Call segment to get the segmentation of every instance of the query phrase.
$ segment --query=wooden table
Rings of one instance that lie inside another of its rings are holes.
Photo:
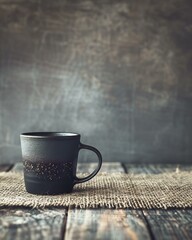
[[[47,240],[52,239],[64,239],[68,240],[73,239],[131,239],[153,239],[182,239],[192,239],[192,209],[151,210],[114,209],[89,209],[59,208],[46,208],[42,210],[36,209],[16,207],[2,207],[0,210],[0,240],[5,239],[15,240],[20,239],[24,240],[33,239]],[[115,163],[104,163],[101,171],[106,172],[149,173],[158,173],[168,171],[173,171],[179,166],[175,165],[139,165]],[[7,165],[0,166],[0,171],[22,171],[22,164],[16,164],[15,166]],[[82,163],[78,165],[78,172],[87,172],[93,170],[95,167],[95,163],[89,164]],[[179,169],[192,169],[192,165],[181,165]]]

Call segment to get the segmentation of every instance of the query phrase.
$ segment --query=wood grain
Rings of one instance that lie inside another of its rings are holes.
[[[69,209],[68,216],[66,232],[66,238],[64,238],[68,240],[75,239],[86,239],[84,240],[93,239],[115,239],[113,240],[122,239],[134,239],[132,240],[140,239],[144,239],[148,240],[150,237],[146,226],[145,221],[140,211],[134,210],[117,210],[95,209],[93,210],[89,209],[85,210],[75,209]]]
[[[99,171],[104,172],[111,172],[116,173],[114,172],[119,172],[123,173],[124,172],[124,168],[123,170],[121,163],[117,162],[104,162],[102,165],[101,170]],[[95,168],[96,170],[97,164],[98,163],[79,163],[77,166],[77,174],[80,173],[85,173],[89,172],[90,174]]]
[[[24,208],[2,208],[0,211],[0,239],[13,240],[30,240],[28,239],[37,240],[50,240],[55,239],[53,240],[61,239],[63,235],[66,218],[66,209],[53,208],[40,210],[36,209]]]
[[[171,210],[143,210],[143,216],[147,222],[150,234],[154,239],[160,240],[165,239],[165,240],[174,239],[188,239],[188,240],[192,239],[192,209],[182,210],[173,209]],[[131,164],[125,164],[126,172],[131,173],[138,174],[142,173],[151,174],[151,173],[156,174],[167,172],[172,172],[181,170],[190,171],[192,170],[192,165],[186,164],[182,165],[174,164],[135,164],[137,165]]]
[[[67,225],[61,228],[66,228],[66,232],[65,239],[74,239],[78,238],[83,239],[88,239],[92,238],[97,239],[117,239],[117,235],[119,239],[150,239],[149,233],[147,229],[147,225],[143,216],[142,212],[138,210],[121,210],[89,209],[85,210],[77,209],[69,209],[68,212]],[[121,163],[114,162],[112,163],[103,163],[101,170],[101,172],[125,172],[121,164]],[[90,173],[96,168],[97,164],[95,163],[86,164],[84,163],[79,163],[77,169],[78,173]],[[15,171],[20,172],[24,169],[21,162],[16,164],[10,171]],[[65,209],[61,210],[66,213]]]
[[[154,164],[132,164],[126,163],[124,164],[123,164],[125,168],[127,173],[132,173],[136,174],[145,173],[151,173],[155,174],[169,172],[173,172],[181,170],[187,171],[191,171],[192,169],[192,165],[190,164]]]
[[[76,209],[70,208],[69,210],[61,208],[51,208],[42,210],[25,208],[0,208],[0,239],[64,239],[68,240],[75,239],[144,239],[155,239],[159,240],[164,239],[192,239],[192,209],[182,210],[139,210],[103,209]],[[192,165],[161,165],[127,164],[122,167],[120,163],[104,163],[101,171],[106,172],[114,172],[118,171],[123,172],[125,168],[128,173],[157,173],[174,171],[178,171],[178,169],[187,170],[191,170]],[[96,167],[96,163],[87,164],[79,163],[77,171],[86,173],[90,172]],[[20,163],[12,167],[12,171],[22,171],[22,164]]]
[[[144,211],[144,215],[149,224],[150,225],[153,236],[155,236],[155,239],[160,240],[165,239],[163,240],[168,240],[172,239],[176,240],[191,240],[192,238],[192,210],[178,210],[174,209],[176,210],[150,210]]]
[[[0,211],[0,239],[11,239],[9,240],[16,239],[14,240],[20,239],[25,240],[32,239],[37,240],[35,239],[44,240],[61,239],[63,238],[66,220],[67,213],[67,209],[63,208],[54,208],[40,209],[42,210],[27,208],[18,207],[16,208],[1,208]],[[15,164],[10,171],[19,172],[23,172],[23,166],[21,162]]]
[[[68,212],[68,216],[66,230],[66,234],[65,239],[69,240],[74,239],[115,239],[150,239],[150,237],[145,220],[140,210],[133,210],[97,209],[89,209],[83,210],[70,208]],[[124,172],[124,170],[119,163],[111,164],[113,163],[104,164],[100,172]],[[83,165],[83,170],[86,172],[90,172],[90,165]]]

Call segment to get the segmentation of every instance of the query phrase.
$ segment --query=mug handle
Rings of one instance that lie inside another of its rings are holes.
[[[96,169],[89,175],[87,177],[81,178],[75,177],[74,183],[76,184],[85,182],[93,178],[99,171],[102,165],[102,156],[100,152],[95,148],[91,146],[80,143],[79,148],[79,152],[81,149],[85,149],[95,152],[98,158],[98,165]]]

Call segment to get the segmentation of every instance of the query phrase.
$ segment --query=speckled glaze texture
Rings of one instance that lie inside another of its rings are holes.
[[[44,179],[52,181],[58,179],[62,179],[64,174],[65,176],[67,175],[72,176],[73,170],[72,172],[73,167],[72,163],[68,162],[64,163],[60,162],[54,162],[56,163],[50,162],[37,162],[37,163],[24,160],[23,163],[25,169],[25,173],[31,173]]]
[[[89,180],[96,175],[100,168],[102,163],[102,159],[101,155],[99,151],[93,147],[80,143],[80,135],[72,133],[58,133],[46,132],[42,133],[36,132],[38,133],[25,133],[21,134],[21,147],[23,160],[24,172],[24,177],[26,189],[29,193],[38,194],[55,194],[70,193],[72,190],[75,184],[84,182]],[[97,169],[91,174],[87,177],[80,179],[76,177],[76,172],[78,153],[81,148],[90,150],[95,152],[98,156],[99,162]]]

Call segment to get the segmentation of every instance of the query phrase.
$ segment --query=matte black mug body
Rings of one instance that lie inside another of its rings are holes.
[[[27,192],[35,194],[48,194],[52,195],[55,194],[70,193],[72,190],[74,185],[78,183],[82,183],[89,180],[95,176],[101,168],[102,162],[102,157],[99,151],[95,148],[91,146],[80,143],[80,134],[74,133],[45,132],[44,132],[33,132],[29,133],[24,133],[20,135],[21,141],[21,146],[24,170],[24,177],[25,185]],[[97,154],[99,160],[97,169],[93,173],[88,176],[84,178],[77,178],[76,173],[78,154],[80,149],[87,149],[93,151]]]

